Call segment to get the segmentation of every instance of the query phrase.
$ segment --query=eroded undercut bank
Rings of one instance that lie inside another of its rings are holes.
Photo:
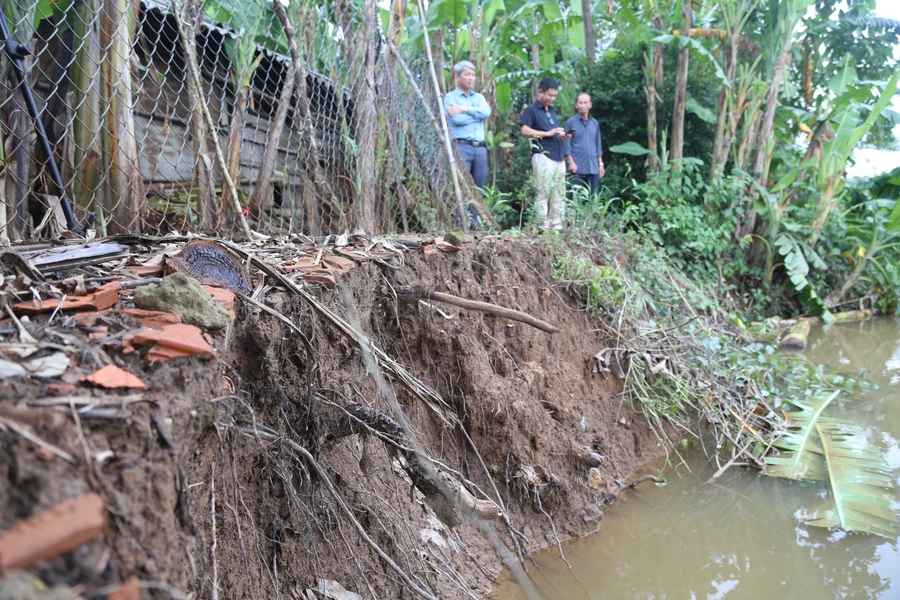
[[[642,464],[665,453],[653,429],[622,400],[622,380],[610,373],[595,372],[595,354],[606,345],[579,304],[554,282],[549,250],[531,242],[491,239],[468,245],[464,252],[402,253],[402,263],[368,260],[337,278],[336,288],[304,287],[306,296],[276,288],[277,277],[261,276],[255,296],[235,303],[236,319],[215,341],[221,361],[187,358],[152,364],[125,361],[150,387],[141,399],[121,395],[91,402],[116,409],[107,416],[67,411],[69,402],[20,409],[3,402],[2,416],[21,420],[26,411],[41,440],[71,451],[75,465],[55,457],[45,462],[34,443],[8,429],[1,434],[6,451],[0,459],[8,480],[0,488],[0,502],[14,508],[0,516],[0,530],[72,496],[95,490],[106,502],[106,526],[100,539],[40,566],[42,580],[110,592],[134,575],[147,597],[291,598],[340,597],[341,588],[369,597],[481,597],[505,562],[518,563],[534,550],[595,530],[604,506]],[[525,323],[434,300],[431,291],[519,311],[561,329],[553,335]],[[4,396],[46,396],[43,386],[12,381]]]

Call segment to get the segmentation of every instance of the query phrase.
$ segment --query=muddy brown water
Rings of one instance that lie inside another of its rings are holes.
[[[699,451],[686,457],[690,471],[683,466],[659,464],[669,482],[665,487],[640,487],[627,501],[608,508],[596,534],[562,544],[565,558],[572,566],[570,570],[555,547],[536,555],[537,568],[530,566],[530,574],[545,599],[566,600],[612,598],[658,599],[831,598],[900,598],[900,543],[896,540],[805,526],[801,520],[805,512],[829,499],[825,485],[784,481],[733,468],[714,484],[700,487],[716,471]],[[848,395],[831,415],[855,421],[868,430],[871,442],[880,447],[896,478],[895,494],[900,488],[900,319],[881,318],[861,323],[836,325],[826,332],[820,327],[812,331],[806,358],[857,380],[862,369],[866,380],[878,388]],[[524,600],[527,596],[507,577],[501,577],[489,598],[496,600]],[[900,516],[900,500],[893,506]]]

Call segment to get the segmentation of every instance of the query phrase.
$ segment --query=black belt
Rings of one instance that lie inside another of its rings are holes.
[[[485,146],[485,142],[466,139],[456,139],[456,142],[460,144],[470,145],[476,147],[481,147]]]

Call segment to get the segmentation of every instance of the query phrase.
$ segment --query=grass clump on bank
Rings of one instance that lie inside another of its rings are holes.
[[[569,238],[551,239],[554,277],[584,305],[607,345],[598,349],[596,369],[621,377],[624,383],[623,398],[637,411],[647,416],[660,438],[690,446],[697,441],[722,464],[737,463],[765,467],[764,455],[771,449],[772,432],[779,430],[782,420],[778,410],[792,398],[804,398],[833,387],[828,378],[797,356],[777,352],[774,345],[754,342],[723,309],[713,293],[694,283],[634,233],[618,233],[614,237],[603,232]],[[681,440],[667,439],[665,423],[671,423],[685,434]],[[715,448],[705,447],[704,430],[712,431]]]

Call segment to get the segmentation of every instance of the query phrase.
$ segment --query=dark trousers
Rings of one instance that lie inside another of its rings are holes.
[[[581,186],[584,188],[589,190],[591,194],[596,194],[599,190],[599,174],[575,174],[571,176],[570,184],[574,191],[575,186]]]
[[[477,188],[483,189],[486,182],[488,171],[488,159],[487,150],[485,146],[476,147],[469,144],[457,143],[460,155],[468,170],[471,174]]]

